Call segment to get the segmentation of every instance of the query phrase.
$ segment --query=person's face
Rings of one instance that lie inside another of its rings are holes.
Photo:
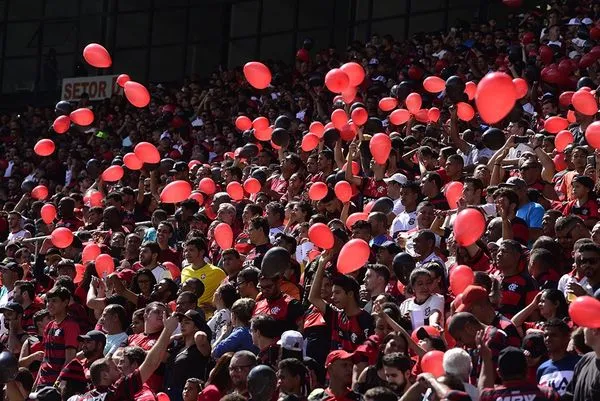
[[[367,291],[371,292],[375,290],[379,285],[381,281],[379,275],[372,270],[371,269],[367,269],[364,280],[365,280],[365,287]]]
[[[546,327],[544,330],[544,342],[547,349],[549,353],[555,353],[562,352],[566,351],[570,340],[570,335],[561,333],[559,329],[555,327]]]
[[[516,265],[518,260],[518,256],[516,252],[508,245],[502,243],[499,247],[498,251],[496,255],[496,259],[498,266],[501,270],[504,268],[514,268]]]
[[[166,244],[170,240],[171,236],[172,235],[169,227],[164,225],[160,224],[157,229],[157,241],[162,244]]]
[[[375,327],[374,331],[376,335],[380,338],[384,338],[385,336],[391,332],[391,330],[385,320],[381,318],[377,318],[379,319],[376,319]]]
[[[247,378],[248,374],[252,367],[252,366],[246,358],[234,356],[231,360],[229,367],[229,373],[234,387],[246,387]]]
[[[52,317],[62,314],[66,309],[68,305],[69,301],[68,299],[64,301],[57,297],[50,297],[52,298],[47,298],[46,302],[49,313]]]
[[[162,329],[163,325],[162,314],[163,316],[163,311],[159,309],[154,309],[144,314],[144,333],[149,334],[154,333]]]
[[[263,240],[264,238],[264,234],[261,228],[255,228],[251,223],[248,228],[248,234],[250,241],[252,244],[256,244]]]
[[[126,238],[125,243],[125,247],[128,252],[132,252],[132,253],[136,252],[139,248],[141,244],[141,239],[139,236],[130,234]]]
[[[405,375],[402,371],[396,368],[392,367],[384,366],[384,372],[386,381],[391,389],[395,391],[400,391],[404,389],[406,385],[407,379]]]
[[[579,238],[576,238],[577,225],[572,225],[571,227],[567,227],[561,230],[555,230],[556,237],[558,242],[561,246],[563,250],[570,252],[573,248],[574,243]]]
[[[122,373],[124,375],[128,375],[132,373],[135,369],[134,365],[131,362],[127,357],[121,357],[119,360],[118,368]]]
[[[417,193],[411,189],[407,188],[402,188],[401,191],[401,197],[400,195],[401,203],[405,206],[414,206],[416,202],[417,197]]]
[[[429,228],[435,219],[434,208],[429,206],[424,206],[426,207],[421,207],[417,215],[417,221],[420,228]]]
[[[370,230],[367,228],[353,228],[352,231],[352,238],[355,239],[362,239],[367,242],[370,241],[371,237]]]
[[[392,199],[396,199],[400,198],[401,188],[401,186],[397,183],[393,181],[389,183],[387,188],[388,190],[388,196]]]
[[[462,165],[458,162],[454,160],[447,160],[445,164],[445,169],[448,175],[450,176],[454,176],[458,174],[462,171]]]
[[[186,382],[182,393],[183,401],[196,401],[200,390],[198,385],[196,383]]]
[[[319,167],[318,166],[317,159],[313,157],[310,157],[307,161],[306,166],[307,170],[310,174],[314,174],[318,171]]]
[[[83,353],[86,358],[90,358],[96,355],[101,344],[93,340],[86,340],[81,343],[81,349]]]
[[[150,249],[150,248],[146,247],[142,247],[140,250],[139,257],[140,264],[142,264],[142,266],[150,266],[155,260],[155,256]]]
[[[241,259],[232,254],[227,254],[223,256],[222,261],[222,265],[225,272],[234,272],[239,270],[241,266]]]
[[[268,222],[270,227],[275,227],[280,226],[281,222],[279,218],[279,214],[274,212],[274,210],[270,208],[266,208],[266,214],[265,216]]]
[[[421,191],[425,196],[429,197],[433,197],[437,195],[438,191],[437,187],[433,181],[425,180],[421,182]]]
[[[587,162],[587,153],[579,149],[575,149],[572,153],[571,158],[572,163],[576,170],[584,169]]]
[[[342,287],[336,285],[332,285],[332,299],[333,305],[340,309],[344,309],[349,304],[350,300],[351,294],[347,293]]]
[[[292,375],[290,372],[285,369],[279,369],[277,373],[277,385],[281,392],[286,393],[292,393],[297,390],[300,386],[300,377]]]
[[[422,257],[425,257],[429,255],[433,250],[431,242],[423,236],[417,236],[414,241],[414,250],[416,254]]]
[[[416,296],[420,298],[428,298],[431,293],[432,278],[429,274],[425,275],[426,274],[421,274],[416,278],[413,286],[413,290]]]
[[[235,211],[231,210],[229,209],[231,208],[220,207],[217,213],[217,219],[221,221],[230,225],[231,226],[235,217]]]
[[[200,252],[196,246],[192,245],[186,245],[184,249],[184,256],[186,260],[193,263],[197,262],[200,258],[201,257]]]
[[[16,229],[20,227],[20,219],[17,215],[11,214],[8,215],[8,220],[9,228],[12,229]]]
[[[131,327],[132,331],[134,334],[143,333],[144,331],[144,320],[140,317],[136,315],[132,320]]]
[[[247,225],[251,219],[252,218],[256,216],[254,215],[253,215],[250,209],[246,206],[243,211],[242,214],[242,221],[244,225]]]
[[[330,168],[331,166],[331,161],[325,156],[321,153],[320,153],[317,160],[318,168],[321,170],[326,170]]]
[[[152,288],[152,283],[150,278],[145,274],[140,274],[137,278],[138,287],[139,287],[141,292],[144,294],[148,294],[151,292]]]
[[[334,378],[343,384],[349,385],[352,381],[352,376],[353,364],[351,359],[338,359],[333,362],[330,366],[329,370],[330,377]]]
[[[481,192],[478,190],[476,190],[472,183],[466,183],[463,187],[462,195],[468,205],[475,205],[480,203],[481,199]]]
[[[591,237],[594,242],[598,244],[600,244],[600,222],[593,227],[591,234],[592,235]]]
[[[585,186],[578,182],[574,182],[572,186],[573,196],[578,199],[580,199],[584,197],[589,193],[589,189]]]
[[[376,255],[376,259],[377,263],[384,264],[382,265],[390,266],[393,260],[393,256],[387,248],[380,247],[377,251]]]
[[[557,217],[555,215],[551,214],[545,214],[543,217],[542,223],[542,227],[543,235],[554,237],[555,233],[554,228]]]
[[[193,336],[195,332],[196,333],[197,329],[195,325],[191,319],[187,318],[183,318],[180,322],[181,332],[183,336],[187,336],[188,337]]]
[[[260,290],[263,296],[267,299],[272,299],[279,295],[279,287],[277,279],[259,278],[259,284]]]
[[[577,253],[575,262],[579,269],[586,277],[589,281],[594,283],[594,284],[598,283],[598,279],[600,276],[600,256],[594,252],[590,251],[585,251],[583,252],[579,252]]]
[[[27,293],[22,293],[20,287],[15,287],[13,291],[13,298],[14,302],[16,302],[20,304],[23,304],[24,300],[24,295],[27,296]]]

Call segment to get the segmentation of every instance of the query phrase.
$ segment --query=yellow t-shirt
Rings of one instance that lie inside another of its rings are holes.
[[[226,276],[225,272],[221,269],[211,264],[208,263],[198,269],[194,269],[192,264],[187,266],[181,271],[181,282],[183,283],[191,278],[198,278],[204,285],[205,289],[203,294],[199,299],[198,304],[199,306],[204,303],[212,303],[213,294]]]

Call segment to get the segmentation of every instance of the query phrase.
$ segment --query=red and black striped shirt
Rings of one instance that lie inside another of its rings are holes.
[[[502,331],[506,334],[507,338],[507,345],[516,347],[521,349],[522,340],[521,336],[520,336],[516,327],[510,319],[498,312],[497,311],[491,325]]]
[[[71,348],[78,349],[78,340],[77,338],[80,333],[79,324],[72,318],[68,316],[62,322],[50,321],[45,327],[43,339],[44,351],[44,356],[38,374],[37,385],[40,387],[53,385],[65,364],[66,354],[66,349]]]
[[[501,305],[498,311],[509,318],[511,318],[531,303],[539,291],[537,284],[533,278],[526,272],[522,272],[512,276],[503,276],[501,283]]]
[[[353,316],[349,316],[342,310],[336,308],[329,304],[327,304],[324,316],[326,322],[330,323],[332,332],[330,350],[342,349],[348,352],[354,352],[358,346],[362,344],[374,332],[374,322],[372,316],[367,312],[363,310],[357,315]]]

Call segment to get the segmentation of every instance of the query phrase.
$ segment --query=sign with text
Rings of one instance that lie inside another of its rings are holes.
[[[104,76],[82,77],[66,78],[62,80],[62,90],[61,99],[64,100],[70,101],[79,99],[83,93],[88,93],[90,101],[102,100],[110,97],[115,94],[122,94],[122,89],[116,82],[118,75],[108,75]]]

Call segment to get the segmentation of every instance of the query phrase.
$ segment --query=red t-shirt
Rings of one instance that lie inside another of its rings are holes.
[[[54,320],[50,321],[45,328],[43,337],[44,355],[39,371],[37,381],[37,386],[49,386],[53,385],[65,364],[66,350],[70,348],[74,349],[78,348],[79,342],[77,338],[80,333],[79,324],[72,318],[67,316],[62,322],[58,323]]]

